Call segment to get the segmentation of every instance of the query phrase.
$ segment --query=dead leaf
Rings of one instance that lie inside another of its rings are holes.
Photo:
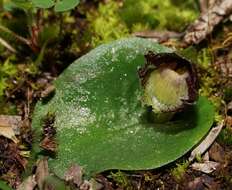
[[[219,184],[216,183],[218,182],[215,182],[213,178],[207,175],[203,174],[201,177],[197,177],[193,180],[189,182],[187,183],[189,184],[186,184],[185,190],[206,190],[204,189],[216,190],[221,189]]]
[[[33,190],[37,184],[35,180],[35,176],[30,176],[24,180],[17,189],[18,190]]]
[[[204,185],[201,177],[199,177],[195,178],[192,182],[191,180],[187,185],[186,190],[199,189],[204,189],[205,186]]]
[[[55,153],[57,150],[57,145],[58,147],[57,143],[56,143],[54,138],[50,137],[46,137],[41,141],[40,146],[41,148],[45,150],[50,151]]]
[[[190,156],[189,159],[190,162],[194,160],[196,156],[201,155],[210,147],[217,137],[222,129],[224,125],[224,121],[223,121],[217,126],[212,128],[211,130],[204,140],[192,151]]]
[[[12,140],[13,142],[17,144],[18,142],[18,141],[17,137],[16,137],[14,132],[12,128],[10,126],[8,127],[0,127],[0,135]]]
[[[220,165],[218,162],[211,161],[207,161],[203,163],[198,163],[196,162],[191,165],[191,168],[195,170],[200,171],[207,174],[211,173],[217,169]]]
[[[19,135],[20,133],[20,129],[22,125],[22,121],[20,116],[1,115],[0,116],[0,135],[1,135],[7,138],[12,140],[13,142],[17,143],[18,141],[18,140],[15,135]]]
[[[211,147],[209,150],[209,155],[211,159],[217,162],[220,162],[221,163],[225,161],[225,153],[223,149],[219,144],[215,142]]]
[[[35,175],[35,179],[37,183],[40,190],[44,190],[45,180],[49,175],[48,166],[47,158],[46,157],[38,161],[37,166],[36,172]]]
[[[65,174],[65,180],[69,182],[71,182],[78,186],[79,188],[80,186],[83,182],[82,175],[83,177],[83,168],[77,165],[72,165],[67,171]]]
[[[22,121],[21,116],[13,115],[0,115],[0,126],[2,127],[6,127],[11,126],[14,131],[15,134],[18,135],[20,134],[20,128],[22,125]]]

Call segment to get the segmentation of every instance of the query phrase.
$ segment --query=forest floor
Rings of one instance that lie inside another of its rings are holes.
[[[158,169],[146,171],[107,171],[96,176],[95,180],[98,185],[98,189],[125,189],[129,190],[136,189],[146,190],[153,189],[203,189],[232,189],[232,30],[231,19],[228,15],[232,13],[231,8],[223,7],[225,15],[221,16],[214,14],[217,10],[215,4],[205,6],[195,3],[178,1],[175,6],[171,0],[165,5],[160,5],[162,1],[157,1],[159,5],[159,14],[155,14],[158,6],[148,1],[134,3],[130,0],[122,1],[100,0],[92,1],[85,0],[74,10],[57,15],[53,10],[38,10],[35,15],[35,22],[30,32],[26,26],[26,15],[22,10],[4,11],[0,13],[0,24],[8,27],[13,33],[1,29],[0,39],[6,40],[8,44],[0,47],[0,127],[7,123],[15,126],[14,134],[3,126],[0,138],[0,179],[7,182],[11,187],[16,188],[24,181],[24,171],[28,168],[33,139],[33,129],[31,129],[31,121],[34,107],[38,100],[50,93],[53,87],[52,83],[64,69],[75,60],[100,44],[124,37],[133,36],[138,36],[151,39],[164,45],[175,49],[194,61],[197,65],[200,83],[200,94],[208,97],[215,104],[216,112],[214,127],[223,121],[224,125],[222,130],[217,138],[204,155],[197,157],[197,162],[204,164],[204,167],[211,167],[211,170],[206,172],[201,168],[197,170],[188,160],[190,153],[173,163]],[[211,15],[215,22],[211,22],[210,17],[207,23],[200,21],[193,24],[200,15]],[[216,163],[216,168],[206,164],[210,161]],[[36,165],[33,171],[27,171],[27,175],[32,175],[36,170]],[[77,189],[76,184],[72,184],[70,188]],[[212,28],[213,31],[205,30],[205,27]],[[28,189],[33,189],[27,182]],[[175,12],[174,17],[170,12]],[[19,36],[27,40],[23,41]],[[135,11],[138,15],[134,17]],[[53,189],[51,186],[46,189]]]

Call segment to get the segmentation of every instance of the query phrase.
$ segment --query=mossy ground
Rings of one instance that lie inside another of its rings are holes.
[[[153,0],[136,1],[132,0],[97,0],[93,1],[85,1],[78,6],[75,10],[61,14],[57,14],[50,10],[41,11],[42,16],[37,18],[43,27],[39,34],[37,43],[38,47],[34,48],[27,45],[18,40],[16,36],[11,33],[5,32],[0,32],[0,37],[8,42],[18,53],[8,51],[0,44],[0,114],[15,114],[22,115],[24,119],[28,119],[28,124],[21,134],[21,143],[24,147],[21,151],[30,150],[31,137],[30,122],[30,117],[33,111],[34,105],[39,98],[41,93],[53,79],[59,75],[66,67],[76,59],[98,45],[124,37],[130,36],[135,32],[150,30],[162,31],[166,30],[178,32],[184,32],[188,25],[194,21],[199,15],[199,6],[195,1]],[[109,189],[155,189],[159,188],[164,189],[187,189],[188,185],[197,177],[210,180],[212,185],[219,184],[222,189],[229,189],[232,185],[232,179],[231,175],[232,167],[232,145],[231,112],[226,109],[227,104],[231,101],[232,97],[231,73],[224,72],[227,64],[222,62],[218,65],[216,60],[227,57],[231,58],[232,53],[231,48],[232,43],[231,36],[231,23],[225,22],[218,27],[215,32],[202,43],[184,50],[180,48],[180,41],[165,41],[165,43],[181,52],[196,63],[198,71],[200,84],[200,94],[209,97],[213,102],[216,108],[215,124],[223,119],[227,118],[227,124],[217,139],[226,155],[225,160],[227,167],[219,170],[209,175],[194,171],[187,166],[186,162],[187,156],[181,159],[180,164],[174,163],[163,168],[153,171],[129,172],[120,172],[116,171],[108,172],[99,175],[98,178],[103,180]],[[16,10],[12,12],[2,11],[0,14],[0,24],[9,28],[17,34],[27,38],[31,38],[27,25],[26,14],[22,11]],[[15,187],[20,181],[20,177],[12,174],[12,169],[1,174],[0,178],[6,180],[11,186]],[[4,167],[0,161],[0,168]]]

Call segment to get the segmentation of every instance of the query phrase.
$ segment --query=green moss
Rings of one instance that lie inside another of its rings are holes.
[[[90,22],[89,30],[92,35],[90,37],[91,44],[94,48],[95,47],[100,44],[112,41],[119,38],[127,36],[129,34],[126,25],[121,20],[118,14],[119,6],[118,2],[110,1],[109,3],[105,4],[100,4],[97,12],[91,12],[87,14],[87,18]]]
[[[232,145],[232,131],[231,127],[228,127],[228,126],[222,130],[217,139],[220,143],[227,145]]]
[[[138,1],[130,0],[125,0],[122,8],[120,11],[120,15],[123,21],[125,21],[129,29],[133,29],[133,25],[136,24],[141,23],[145,25],[149,25],[150,29],[170,30],[181,31],[199,15],[194,7],[194,3],[192,1],[192,7],[188,6],[184,7],[185,3],[182,2],[183,6],[176,5],[169,0],[164,1],[160,0],[142,0]]]
[[[215,109],[215,121],[218,122],[222,121],[223,117],[220,111],[221,107],[223,104],[222,93],[223,89],[220,83],[220,77],[217,73],[212,67],[208,67],[207,69],[203,69],[200,75],[200,89],[199,91],[200,95],[208,97],[214,105]]]
[[[116,39],[128,36],[131,33],[138,31],[150,30],[152,29],[181,31],[199,15],[194,7],[194,3],[189,3],[188,1],[188,6],[184,6],[185,4],[184,2],[182,6],[176,5],[170,0],[163,1],[159,0],[140,0],[136,1],[132,0],[126,0],[121,3],[116,1],[110,0],[105,3],[100,3],[97,11],[90,11],[87,15],[87,19],[89,22],[89,28],[85,35],[86,40],[90,41],[91,45],[95,47],[100,44],[112,41]]]
[[[5,97],[0,97],[0,109],[1,107],[0,112],[0,114],[13,115],[14,115],[18,114],[16,105],[14,105],[14,104],[10,102],[6,102],[4,98]]]
[[[221,109],[223,102],[223,86],[222,88],[223,83],[221,82],[221,78],[219,74],[215,69],[213,66],[214,56],[212,50],[209,48],[204,48],[200,50],[198,50],[194,47],[192,46],[184,50],[180,51],[181,54],[191,60],[195,63],[198,69],[199,79],[200,89],[199,91],[200,95],[208,97],[214,105],[215,109],[216,109],[215,116],[215,121],[218,122],[222,121],[223,117],[221,113]]]
[[[16,66],[11,63],[11,59],[10,58],[8,59],[2,64],[0,64],[0,96],[3,96],[4,92],[4,91],[8,86],[9,88],[9,83],[7,83],[7,80],[11,77],[12,77],[17,73],[17,69]]]
[[[173,169],[171,171],[172,176],[178,181],[180,181],[183,177],[186,171],[188,166],[189,166],[189,162],[187,161],[184,162],[180,164],[176,164],[176,167]]]
[[[120,15],[121,17],[125,22],[130,29],[132,28],[134,24],[142,23],[143,24],[147,24],[151,27],[154,28],[159,25],[159,21],[156,17],[152,15],[154,12],[152,7],[155,6],[155,3],[151,1],[146,1],[148,0],[143,1],[125,0],[122,8],[120,11]]]
[[[119,171],[115,173],[111,172],[111,176],[118,186],[123,189],[128,190],[132,190],[133,188],[131,182],[127,176],[125,175],[126,174],[120,171]]]
[[[143,31],[150,30],[150,27],[148,23],[137,23],[133,24],[133,25],[131,29],[133,31]]]
[[[226,102],[230,102],[232,98],[232,87],[228,87],[224,89],[224,99]]]
[[[200,50],[197,55],[197,62],[199,66],[205,69],[208,69],[213,61],[213,54],[210,48],[204,48]]]
[[[3,63],[0,62],[0,105],[1,109],[0,110],[0,114],[12,114],[12,115],[17,113],[17,110],[15,105],[10,102],[6,102],[4,96],[4,90],[11,87],[11,84],[9,83],[9,79],[14,76],[16,76],[17,71],[17,67],[10,61],[15,57],[10,57]]]
[[[202,162],[203,160],[201,156],[201,154],[197,154],[195,157],[197,161],[198,162]]]

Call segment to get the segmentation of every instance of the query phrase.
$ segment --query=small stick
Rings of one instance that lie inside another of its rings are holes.
[[[212,128],[211,130],[204,140],[192,151],[190,157],[189,156],[189,161],[192,162],[195,158],[198,155],[202,155],[213,143],[216,139],[222,129],[224,125],[224,120],[217,126]]]
[[[197,44],[199,43],[206,38],[206,36],[212,32],[215,26],[219,24],[220,22],[224,20],[224,18],[232,13],[232,0],[224,0],[219,4],[216,3],[216,4],[208,9],[205,13],[202,13],[200,17],[191,25],[190,26],[187,30],[183,40],[186,44]]]
[[[7,49],[13,53],[17,53],[17,51],[6,41],[0,37],[0,44],[1,44]]]

